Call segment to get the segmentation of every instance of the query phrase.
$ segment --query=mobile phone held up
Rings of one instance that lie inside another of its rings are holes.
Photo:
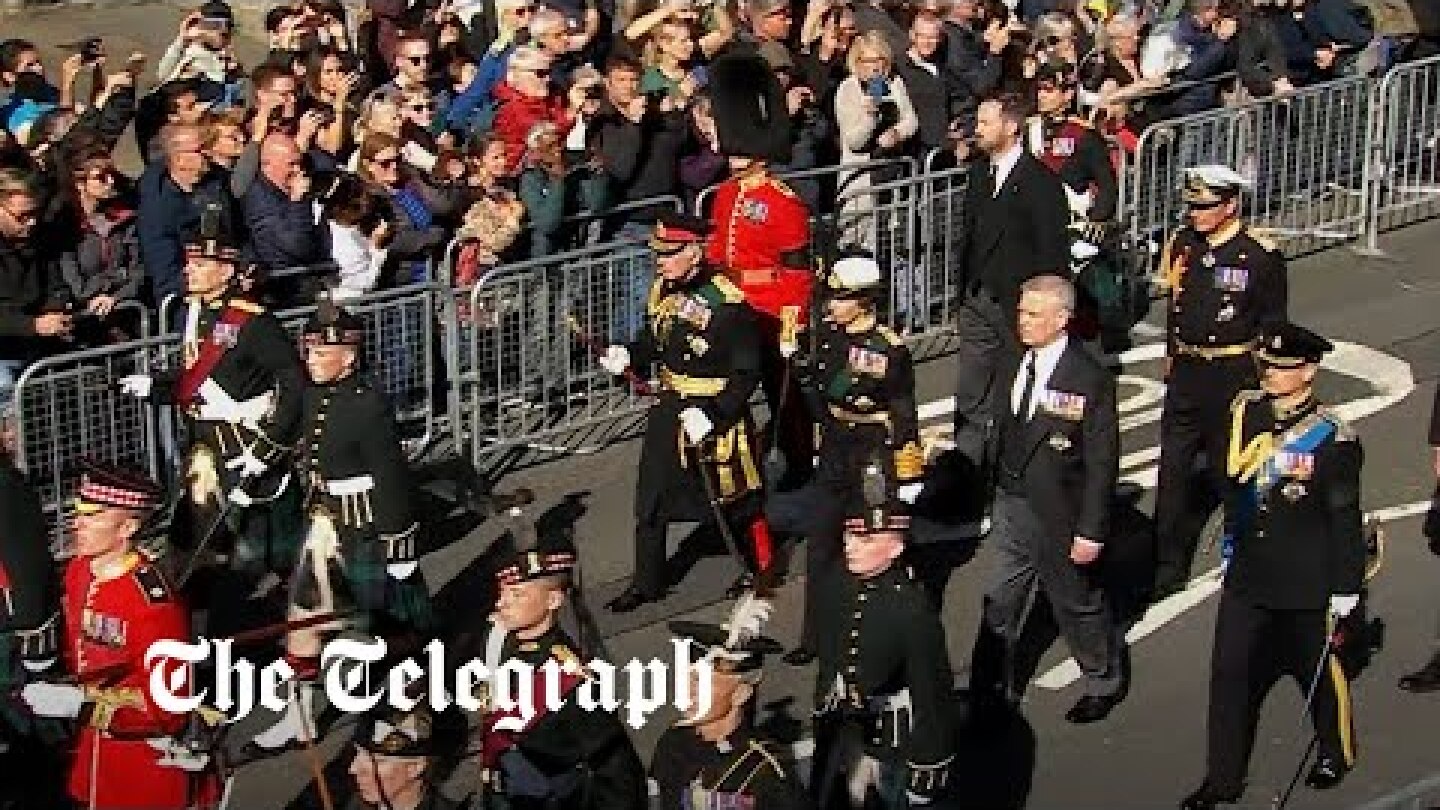
[[[890,85],[884,77],[876,76],[867,80],[865,84],[865,93],[877,102],[890,95]]]

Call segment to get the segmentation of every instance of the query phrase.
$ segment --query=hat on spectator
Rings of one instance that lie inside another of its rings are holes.
[[[531,46],[523,45],[517,47],[508,60],[507,69],[520,71],[527,70],[548,70],[552,66],[553,60],[549,54],[541,49]]]
[[[651,250],[663,256],[673,254],[692,244],[704,244],[710,231],[710,223],[700,218],[679,212],[665,211],[659,215],[650,243]]]
[[[727,54],[716,59],[710,66],[710,92],[720,151],[725,157],[749,157],[763,160],[784,161],[790,158],[790,120],[783,93],[771,65],[757,53]]]
[[[83,459],[81,463],[82,472],[77,494],[76,510],[82,514],[91,514],[108,508],[147,513],[159,505],[162,488],[145,474],[135,469],[91,459]]]
[[[303,347],[328,346],[359,346],[364,342],[364,323],[356,316],[327,299],[323,299],[303,329],[302,342]]]
[[[1201,205],[1212,205],[1227,201],[1239,194],[1241,190],[1249,186],[1249,182],[1244,176],[1227,166],[1216,164],[1208,164],[1184,169],[1184,180],[1183,201],[1188,204]]]
[[[1333,344],[1323,337],[1301,326],[1289,322],[1273,325],[1267,329],[1256,354],[1257,359],[1267,365],[1282,368],[1298,368],[1305,365],[1319,363],[1324,354],[1334,349]]]
[[[866,297],[879,289],[881,282],[881,273],[878,263],[868,255],[851,255],[840,259],[832,266],[828,279],[832,297],[839,298],[851,298]]]

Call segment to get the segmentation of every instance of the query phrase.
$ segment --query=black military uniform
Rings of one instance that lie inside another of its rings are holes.
[[[290,486],[289,466],[281,461],[298,439],[305,376],[293,344],[275,315],[233,292],[208,301],[193,297],[187,298],[182,335],[182,368],[154,376],[152,388],[136,392],[169,401],[188,417],[189,447],[184,472],[192,514],[191,527],[198,535],[213,525],[223,499],[235,502],[228,519],[236,540],[231,567],[251,578],[270,572],[281,578],[290,572],[298,542],[299,489]],[[208,238],[187,246],[187,258],[237,262],[238,250],[223,239]]]
[[[342,378],[328,383],[311,383],[304,392],[304,426],[297,456],[297,473],[306,493],[307,543],[311,538],[338,549],[343,576],[356,605],[367,611],[386,611],[402,621],[429,624],[429,604],[423,577],[416,571],[418,526],[411,508],[411,490],[408,467],[401,448],[389,402],[357,369]],[[364,335],[363,323],[354,315],[324,303],[304,329],[303,346],[355,346],[358,363]],[[292,584],[297,598],[309,602],[315,562],[307,559],[311,576],[297,577]]]
[[[781,649],[777,642],[758,635],[769,612],[755,595],[738,600],[725,626],[681,621],[670,623],[671,631],[690,640],[690,650],[712,666],[712,706],[704,717],[691,717],[664,732],[657,743],[649,772],[659,787],[660,810],[804,810],[813,806],[782,748],[754,728],[754,712],[765,656]],[[730,629],[743,624],[745,631],[733,635]]]
[[[1328,639],[1336,621],[1354,609],[1364,581],[1365,551],[1360,504],[1361,447],[1349,425],[1314,399],[1307,389],[1301,402],[1282,408],[1274,398],[1256,391],[1243,392],[1233,404],[1227,469],[1231,482],[1228,516],[1233,543],[1216,625],[1211,675],[1205,784],[1181,806],[1193,810],[1237,800],[1242,791],[1257,717],[1264,696],[1279,675],[1289,673],[1304,693],[1315,685],[1309,708],[1319,741],[1317,759],[1306,783],[1321,789],[1337,784],[1352,765],[1355,755],[1347,679]],[[1318,363],[1331,344],[1303,328],[1283,324],[1271,328],[1256,356],[1263,362],[1288,369]]]
[[[646,806],[647,788],[643,766],[616,713],[584,710],[575,701],[575,690],[587,676],[574,644],[557,622],[535,639],[523,640],[505,632],[501,625],[490,623],[484,647],[487,669],[493,673],[510,660],[528,663],[537,677],[533,692],[537,700],[534,717],[517,732],[497,728],[500,720],[519,717],[518,711],[487,710],[479,720],[478,743],[471,742],[482,770],[483,793],[503,795],[506,810],[604,810]],[[519,542],[513,557],[496,573],[500,584],[555,577],[568,579],[576,564],[576,553],[562,532],[549,532],[537,538],[534,548]],[[541,695],[545,695],[542,666],[551,661],[570,666],[560,680],[560,694],[564,701],[559,711],[546,711]]]
[[[796,357],[797,373],[820,429],[819,462],[814,482],[804,490],[774,496],[771,515],[793,512],[802,524],[794,527],[807,535],[806,610],[799,651],[787,657],[787,663],[805,663],[814,647],[817,587],[821,581],[841,573],[840,531],[844,504],[860,502],[862,472],[873,458],[884,457],[889,478],[902,486],[919,484],[924,472],[924,456],[919,440],[913,362],[907,346],[894,332],[876,321],[873,299],[882,289],[879,266],[870,257],[854,256],[837,260],[828,277],[830,298],[870,301],[869,312],[845,327],[828,320],[820,324],[813,357]]]
[[[1399,688],[1414,693],[1427,693],[1440,690],[1440,649],[1437,649],[1425,665],[1413,672],[1404,675],[1399,682]],[[1440,502],[1440,480],[1437,480],[1434,499],[1423,526],[1423,532],[1427,537],[1431,552],[1440,556],[1440,512],[1437,513],[1436,504]],[[1436,390],[1428,432],[1428,444],[1432,452],[1440,456],[1440,388]]]
[[[1264,327],[1286,319],[1287,283],[1284,259],[1274,246],[1257,238],[1242,222],[1233,218],[1208,235],[1184,227],[1172,237],[1161,260],[1172,300],[1168,312],[1167,354],[1170,367],[1161,425],[1161,446],[1155,514],[1158,564],[1155,589],[1157,597],[1179,590],[1187,583],[1199,532],[1189,495],[1191,467],[1197,454],[1204,452],[1216,491],[1222,490],[1229,404],[1240,391],[1254,387],[1257,381],[1250,353]],[[1187,170],[1184,200],[1192,207],[1212,207],[1234,200],[1244,180],[1227,168],[1209,166]]]
[[[658,401],[648,414],[635,500],[636,531],[635,574],[629,589],[608,606],[620,613],[661,597],[668,583],[665,576],[667,524],[676,520],[714,521],[717,509],[723,514],[748,571],[754,573],[769,563],[769,532],[761,511],[763,489],[755,431],[748,402],[760,380],[759,331],[738,287],[702,263],[690,279],[679,283],[657,278],[648,299],[649,324],[627,351],[636,369],[658,368]],[[702,244],[708,227],[702,220],[666,213],[657,225],[652,247],[662,258]],[[712,428],[698,444],[691,441],[682,423],[686,413],[698,408]]]
[[[953,684],[943,626],[909,567],[899,560],[879,574],[864,580],[854,575],[839,577],[821,594],[820,604],[829,621],[819,629],[816,699],[816,748],[811,788],[824,810],[863,804],[859,797],[846,797],[857,771],[879,769],[867,790],[878,794],[884,807],[904,808],[907,794],[933,799],[946,788],[955,746],[951,692]],[[846,520],[846,532],[859,535],[880,531],[908,531],[909,522],[900,503],[883,495],[877,504],[873,494],[887,491],[884,485],[867,487],[870,503],[854,510],[861,516]],[[867,470],[868,477],[880,476],[879,470]]]

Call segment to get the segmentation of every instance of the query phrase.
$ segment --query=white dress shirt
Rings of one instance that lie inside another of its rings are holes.
[[[993,179],[992,196],[997,196],[1022,155],[1024,149],[1023,142],[1017,141],[1010,149],[1000,155],[991,158],[993,170]]]
[[[1019,415],[1026,374],[1026,365],[1033,359],[1035,366],[1035,380],[1028,409],[1024,416],[1026,420],[1032,418],[1044,391],[1068,344],[1068,336],[1062,333],[1058,339],[1043,347],[1026,351],[1012,385],[1011,396],[1011,412]]]

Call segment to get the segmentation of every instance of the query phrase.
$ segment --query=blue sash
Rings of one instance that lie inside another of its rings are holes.
[[[1233,552],[1234,538],[1246,534],[1260,502],[1281,476],[1279,460],[1283,454],[1310,454],[1336,432],[1337,424],[1320,413],[1305,430],[1281,446],[1264,461],[1249,483],[1239,488],[1229,510],[1228,519],[1229,525],[1221,540],[1222,567],[1227,567]]]

